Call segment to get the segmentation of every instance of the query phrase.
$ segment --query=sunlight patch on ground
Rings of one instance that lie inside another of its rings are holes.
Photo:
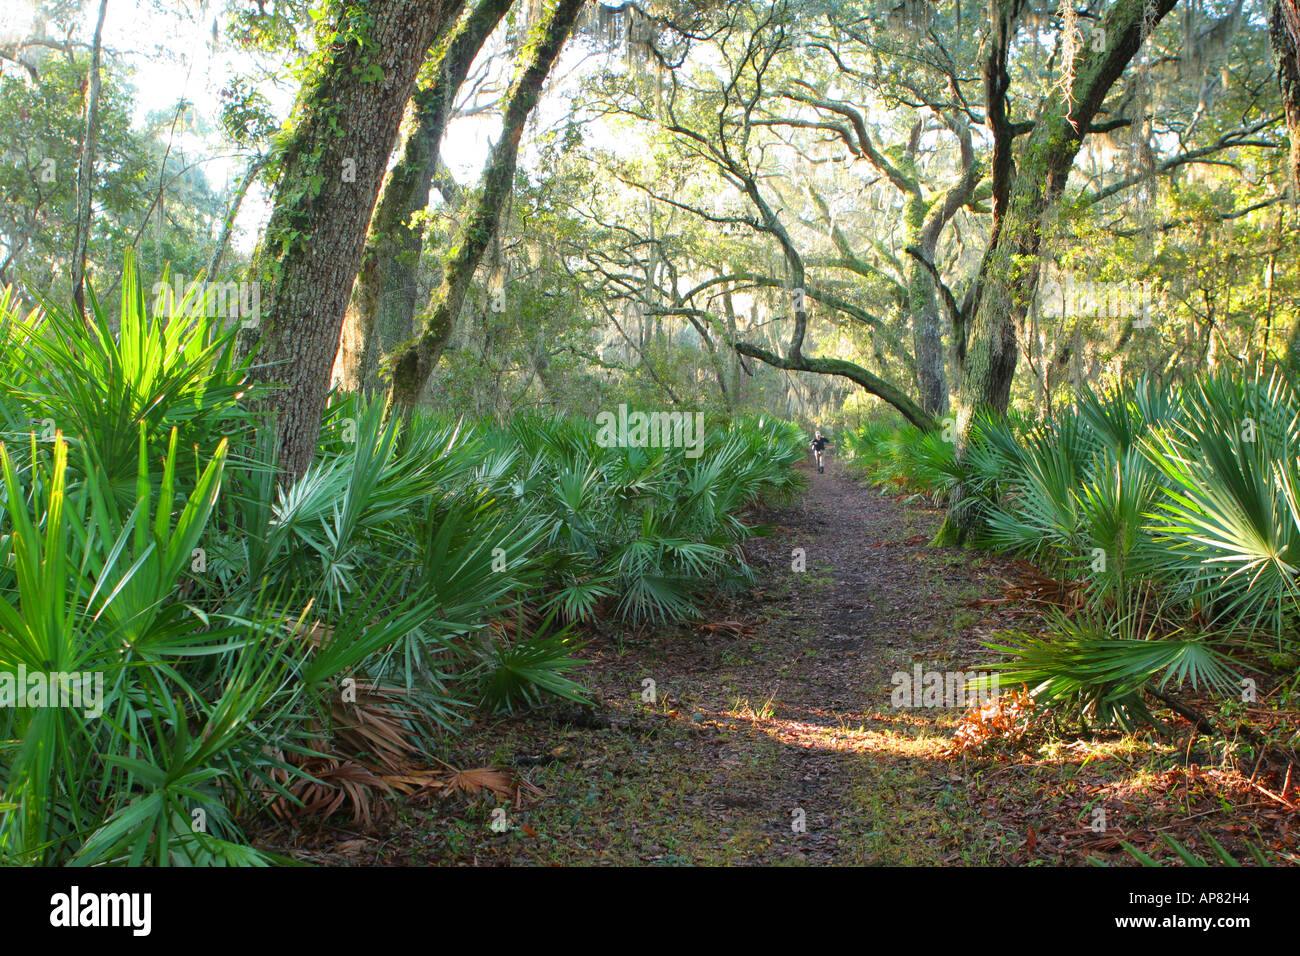
[[[947,737],[924,733],[914,736],[887,731],[869,730],[859,721],[840,722],[834,725],[809,721],[774,717],[760,709],[757,714],[748,706],[718,715],[744,724],[785,745],[825,751],[859,753],[882,753],[905,757],[942,759],[941,749],[950,743]]]

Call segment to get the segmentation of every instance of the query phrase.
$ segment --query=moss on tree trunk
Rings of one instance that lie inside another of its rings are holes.
[[[299,97],[290,128],[283,134],[272,214],[254,264],[254,279],[261,283],[262,321],[244,336],[244,348],[261,347],[258,375],[279,385],[268,400],[277,420],[279,464],[282,477],[291,480],[305,472],[313,457],[343,319],[375,201],[418,70],[440,28],[460,13],[461,0],[349,0],[332,4],[327,12],[333,31],[318,50],[319,66]]]
[[[1269,21],[1270,40],[1277,66],[1278,77],[1290,141],[1289,170],[1293,202],[1300,202],[1300,4],[1295,0],[1272,0]]]
[[[423,70],[430,80],[418,86],[411,100],[407,130],[398,161],[386,179],[372,217],[361,264],[344,320],[336,371],[344,389],[371,393],[379,388],[380,358],[412,338],[419,266],[423,248],[422,230],[411,219],[428,205],[431,189],[440,168],[440,146],[455,99],[479,51],[511,5],[512,0],[480,0],[439,43]]]
[[[1001,417],[1007,412],[1024,321],[1039,279],[1043,216],[1059,199],[1083,139],[1109,91],[1137,52],[1143,38],[1144,0],[1118,0],[1103,16],[1101,27],[1107,40],[1103,49],[1089,51],[1078,60],[1069,104],[1058,94],[1050,98],[1027,134],[1027,142],[1014,161],[1012,155],[1013,125],[1007,114],[1007,55],[1014,30],[1011,2],[998,0],[985,69],[986,96],[990,127],[994,137],[993,172],[993,220],[990,243],[977,278],[980,293],[971,324],[969,344],[956,406],[958,459],[964,459],[970,423],[980,409]],[[976,517],[974,509],[966,507],[965,488],[955,490],[945,522],[934,541],[941,544],[962,544]],[[1154,0],[1150,10],[1156,24],[1173,8],[1177,0]]]
[[[548,16],[537,26],[524,51],[524,65],[516,77],[506,98],[502,134],[491,152],[482,180],[479,198],[455,245],[445,258],[442,280],[419,324],[416,337],[398,350],[393,363],[393,379],[387,403],[390,415],[395,409],[408,416],[412,411],[453,330],[481,258],[495,232],[505,202],[512,188],[519,145],[527,118],[538,101],[542,87],[582,7],[582,0],[558,0]]]

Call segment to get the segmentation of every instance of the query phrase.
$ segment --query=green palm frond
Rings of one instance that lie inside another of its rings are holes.
[[[1106,726],[1116,724],[1128,730],[1154,721],[1141,695],[1148,686],[1159,690],[1185,682],[1195,689],[1230,695],[1240,694],[1241,678],[1232,660],[1199,637],[1150,639],[1118,639],[1112,636],[1116,626],[1101,619],[1075,620],[1058,611],[1046,636],[1017,633],[1006,634],[984,646],[1005,655],[1006,661],[993,665],[1003,685],[1025,685],[1036,700],[1071,717]]]

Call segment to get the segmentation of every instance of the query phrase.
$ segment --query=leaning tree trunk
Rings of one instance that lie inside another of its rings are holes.
[[[1300,4],[1295,0],[1273,0],[1270,13],[1270,39],[1275,58],[1290,141],[1289,175],[1292,203],[1300,203]]]
[[[299,96],[293,128],[283,148],[273,210],[253,268],[262,293],[260,378],[282,384],[271,393],[270,406],[276,416],[280,475],[291,480],[304,472],[313,458],[344,314],[376,198],[418,70],[439,30],[460,13],[462,0],[373,0],[332,4],[334,35],[321,45],[321,67]],[[256,332],[242,342],[251,349]]]
[[[442,40],[425,70],[433,80],[417,89],[411,100],[410,125],[397,163],[387,177],[372,216],[361,263],[344,320],[337,363],[340,385],[350,391],[363,390],[370,394],[379,387],[379,356],[411,338],[417,294],[417,273],[423,246],[422,229],[411,222],[413,216],[427,206],[432,186],[439,170],[439,147],[457,94],[479,51],[510,7],[513,0],[480,0]]]
[[[1099,24],[1106,38],[1104,48],[1084,54],[1076,65],[1069,105],[1058,94],[1049,99],[1032,128],[1016,162],[1011,154],[1015,129],[1007,113],[1007,58],[1014,29],[1013,0],[992,0],[992,26],[989,51],[984,67],[988,121],[993,137],[993,219],[988,246],[976,280],[979,293],[970,328],[970,340],[956,406],[958,458],[964,459],[969,426],[977,410],[1005,416],[1017,363],[1020,335],[1039,280],[1043,216],[1058,202],[1083,139],[1108,93],[1138,51],[1146,29],[1152,28],[1173,8],[1177,0],[1116,0]],[[961,543],[976,517],[959,487],[951,499],[949,514],[936,540],[941,543]]]
[[[410,415],[451,334],[478,265],[496,229],[502,209],[512,187],[519,145],[527,118],[540,97],[541,89],[582,7],[584,0],[558,0],[548,17],[541,22],[527,44],[528,59],[514,81],[506,99],[502,133],[489,158],[477,203],[444,263],[443,278],[422,321],[417,337],[398,352],[393,363],[393,377],[387,402],[390,415],[395,408]]]
[[[235,222],[250,189],[269,161],[269,156],[264,153],[250,160],[245,172],[237,186],[230,205],[223,220],[222,227],[205,272],[207,279],[215,281],[223,258],[229,245]]]
[[[107,0],[101,0],[92,44],[86,91],[85,122],[80,154],[76,187],[76,214],[74,248],[71,269],[72,291],[75,305],[80,316],[85,320],[85,273],[88,242],[91,224],[93,169],[99,122],[98,109],[101,84],[100,77],[100,64],[103,26],[106,12]]]

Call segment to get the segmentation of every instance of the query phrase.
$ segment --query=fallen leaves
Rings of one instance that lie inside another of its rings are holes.
[[[995,740],[1011,740],[1021,737],[1028,729],[1035,711],[1033,698],[1025,688],[1002,693],[986,702],[974,704],[963,717],[953,736],[949,751],[953,756],[976,750]]]
[[[697,625],[697,630],[702,633],[717,635],[723,635],[734,638],[748,636],[753,634],[753,628],[743,622],[732,620],[724,620],[713,622],[704,622]]]

